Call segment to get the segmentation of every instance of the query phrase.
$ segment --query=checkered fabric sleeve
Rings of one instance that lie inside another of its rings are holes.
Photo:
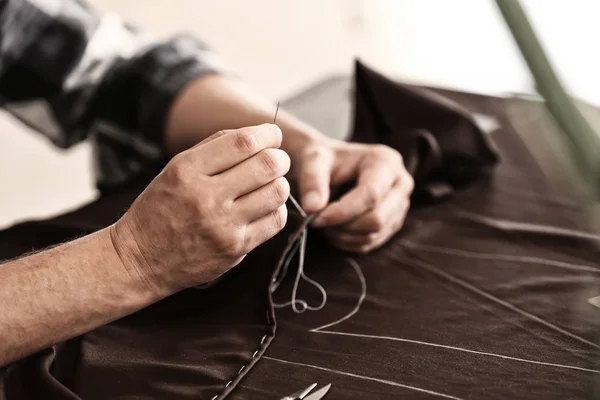
[[[168,110],[175,96],[189,81],[203,74],[227,71],[219,59],[205,44],[186,34],[163,40],[155,39],[138,30],[114,15],[102,15],[82,0],[0,0],[0,105],[16,117],[49,138],[57,147],[66,148],[88,138],[92,140],[95,147],[95,165],[99,186],[109,186],[122,184],[151,164],[163,157],[163,133]]]

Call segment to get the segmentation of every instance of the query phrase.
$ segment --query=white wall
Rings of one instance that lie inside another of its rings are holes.
[[[144,28],[166,35],[182,30],[190,31],[205,39],[214,47],[247,79],[273,98],[278,98],[292,93],[321,78],[324,72],[340,70],[345,64],[348,51],[348,43],[344,29],[342,10],[346,0],[195,0],[150,1],[146,0],[94,0],[96,4],[105,11],[117,11],[131,21]]]
[[[533,92],[533,86],[524,64],[492,0],[149,0],[91,0],[102,10],[119,13],[139,25],[161,34],[184,30],[195,32],[208,40],[249,82],[274,99],[280,99],[326,76],[337,73],[349,73],[353,55],[359,55],[366,61],[387,73],[410,80],[480,92],[499,93],[510,91]],[[28,217],[41,217],[75,206],[95,196],[89,166],[90,150],[86,143],[66,152],[58,152],[43,140],[0,115],[0,226]],[[600,58],[595,41],[600,37],[600,27],[595,20],[600,13],[600,3],[596,0],[524,0],[525,5],[563,78],[574,93],[600,104]]]
[[[500,17],[493,1],[467,0],[444,1],[440,0],[380,0],[381,8],[365,6],[369,25],[377,28],[367,33],[360,49],[373,63],[389,73],[395,73],[406,79],[437,85],[458,87],[466,90],[486,92],[500,92],[513,89],[528,89],[529,79],[506,27]],[[377,43],[377,47],[372,49],[371,42]]]
[[[510,33],[492,0],[363,0],[367,28],[358,45],[359,51],[385,71],[408,79],[435,85],[455,87],[470,91],[489,93],[524,92],[533,94],[534,86],[531,77]],[[568,88],[575,94],[600,105],[600,53],[597,49],[597,41],[600,36],[600,24],[596,23],[600,12],[600,3],[596,0],[521,0],[548,54]]]
[[[553,0],[526,0],[525,5],[526,11],[531,15],[531,19],[551,59],[564,83],[575,95],[600,106],[600,54],[598,43],[600,36],[600,25],[598,21],[600,14],[600,2],[596,0],[571,0],[567,1]]]

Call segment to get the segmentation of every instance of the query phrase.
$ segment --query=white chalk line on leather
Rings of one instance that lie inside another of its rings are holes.
[[[539,264],[572,270],[577,270],[596,273],[600,273],[600,268],[596,268],[591,266],[571,263],[536,257],[526,256],[518,256],[499,254],[483,253],[437,246],[429,245],[408,241],[401,241],[405,246],[421,250],[438,253],[457,256],[490,260],[494,260],[525,263],[532,264]]]
[[[346,260],[351,264],[356,271],[361,283],[361,295],[356,305],[352,311],[345,316],[328,324],[310,330],[310,332],[344,336],[386,340],[409,343],[434,347],[493,357],[515,361],[547,366],[577,370],[595,373],[600,373],[600,371],[587,368],[573,366],[514,357],[493,353],[440,344],[421,341],[387,336],[382,336],[363,334],[359,334],[324,330],[340,323],[350,318],[358,312],[366,296],[367,290],[366,280],[359,264],[354,259],[348,258]]]
[[[515,221],[489,217],[467,211],[461,211],[456,213],[468,218],[471,220],[481,222],[489,226],[503,230],[536,233],[542,233],[551,235],[572,237],[597,241],[600,241],[600,235],[585,231],[548,225],[544,225],[535,223]]]
[[[266,359],[282,363],[306,367],[329,372],[336,374],[352,377],[354,378],[372,381],[392,386],[399,387],[416,391],[429,394],[440,397],[456,400],[464,400],[464,399],[457,397],[413,386],[407,385],[392,381],[356,374],[337,370],[319,366],[297,362],[289,361],[267,356],[263,356],[263,359]]]
[[[491,294],[486,292],[479,288],[424,261],[418,260],[413,257],[412,261],[417,265],[462,287],[494,302],[519,314],[535,321],[555,331],[596,348],[600,350],[600,345],[590,341],[564,329],[556,325],[537,316],[519,308]]]
[[[385,340],[402,342],[452,350],[487,356],[522,362],[554,367],[564,368],[589,372],[600,374],[600,371],[586,368],[553,363],[537,361],[533,360],[514,357],[498,354],[468,349],[452,346],[415,340],[400,338],[386,336],[382,336],[363,334],[359,334],[331,331],[318,331],[318,333],[354,337]]]

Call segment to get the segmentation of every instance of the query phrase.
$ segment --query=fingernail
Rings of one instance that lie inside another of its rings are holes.
[[[317,211],[322,207],[321,202],[322,197],[318,191],[312,190],[303,195],[302,200],[302,206],[306,212],[313,212]]]

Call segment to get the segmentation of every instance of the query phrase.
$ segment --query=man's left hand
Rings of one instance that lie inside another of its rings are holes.
[[[414,187],[414,180],[405,168],[401,155],[392,148],[382,145],[371,145],[330,140],[305,146],[293,161],[294,174],[298,181],[302,206],[307,213],[322,211],[313,222],[313,226],[325,229],[325,233],[336,247],[351,252],[366,253],[379,247],[392,237],[402,226],[410,204],[410,196]],[[355,186],[338,200],[330,202],[330,186],[338,186],[350,182],[355,182]]]

